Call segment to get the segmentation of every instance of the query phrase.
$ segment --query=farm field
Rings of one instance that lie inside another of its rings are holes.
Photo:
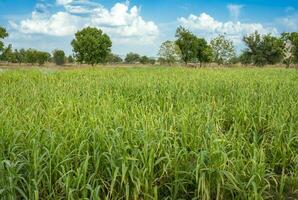
[[[76,70],[28,69],[0,70],[0,199],[175,199],[298,199],[298,71],[289,69],[253,68],[215,69],[157,68],[101,68]]]

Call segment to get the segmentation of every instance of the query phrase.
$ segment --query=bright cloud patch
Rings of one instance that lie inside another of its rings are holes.
[[[179,23],[193,30],[200,31],[200,33],[207,37],[212,37],[217,34],[225,34],[236,43],[239,43],[244,35],[257,31],[262,34],[270,33],[274,34],[278,32],[275,28],[265,27],[262,24],[258,23],[247,23],[235,22],[231,21],[223,22],[218,21],[211,16],[205,13],[203,13],[198,16],[192,15],[191,15],[187,18],[182,17],[178,19]]]
[[[11,22],[11,24],[14,28],[19,30],[24,33],[35,33],[46,34],[56,36],[67,36],[73,34],[82,24],[82,20],[80,17],[72,15],[66,12],[58,12],[50,16],[46,16],[37,12],[33,12],[32,15],[31,19],[22,20],[19,24],[18,24]]]
[[[242,8],[244,7],[243,5],[231,4],[230,3],[227,7],[229,11],[231,16],[236,19],[238,19],[239,16]]]
[[[138,41],[138,44],[151,43],[155,40],[159,33],[159,29],[155,23],[151,21],[145,21],[140,14],[138,7],[134,6],[130,9],[128,3],[117,3],[109,10],[99,4],[91,2],[87,0],[57,0],[55,4],[63,6],[64,10],[53,14],[45,13],[41,13],[37,11],[32,12],[31,18],[23,20],[17,23],[11,22],[12,27],[24,33],[36,33],[57,36],[71,36],[78,30],[87,26],[92,26],[97,27],[110,34],[113,40],[124,43]]]
[[[72,2],[74,0],[56,0],[56,3],[59,5],[66,5]]]
[[[285,31],[297,31],[298,29],[298,13],[294,13],[296,14],[291,15],[281,18],[277,19],[278,23],[282,25]]]

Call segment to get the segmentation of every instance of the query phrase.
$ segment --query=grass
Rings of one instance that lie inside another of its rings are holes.
[[[0,199],[148,199],[223,199],[298,199],[298,71],[281,69],[211,69],[153,68],[151,69],[93,69],[62,71],[46,70],[7,70],[0,73]]]

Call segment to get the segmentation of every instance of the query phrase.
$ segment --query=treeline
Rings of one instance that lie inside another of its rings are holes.
[[[73,48],[74,55],[66,56],[65,51],[57,49],[50,53],[33,49],[13,49],[10,43],[6,48],[1,40],[0,41],[0,61],[12,63],[37,65],[42,65],[46,63],[54,63],[58,65],[63,65],[66,63],[71,63],[90,64],[92,65],[100,63],[105,63],[118,64],[122,63],[133,64],[137,63],[146,64],[155,64],[155,59],[146,56],[142,56],[136,53],[128,53],[124,59],[123,59],[118,55],[112,53],[110,49],[112,44],[110,38],[99,29],[93,28],[88,27],[80,31],[76,34],[76,39],[73,40],[71,44]],[[8,36],[8,34],[4,28],[0,28],[0,39],[2,39]]]
[[[176,41],[167,41],[162,44],[159,52],[160,60],[164,63],[171,64],[184,62],[186,64],[191,63],[200,65],[213,62],[219,65],[224,65],[240,63],[246,65],[264,66],[284,63],[288,68],[293,63],[298,64],[298,32],[286,33],[282,33],[279,37],[268,34],[262,35],[257,32],[244,36],[242,39],[246,47],[238,57],[237,55],[233,41],[226,38],[225,35],[220,35],[212,39],[209,44],[204,38],[200,38],[183,27],[179,27],[176,32]]]
[[[257,32],[244,36],[242,39],[246,47],[237,55],[235,46],[232,40],[227,39],[225,35],[219,35],[211,40],[209,43],[203,38],[199,37],[182,26],[177,28],[174,41],[166,41],[162,43],[160,47],[158,60],[146,56],[142,56],[136,53],[128,53],[123,60],[119,55],[113,54],[111,50],[112,44],[110,37],[99,29],[90,27],[85,28],[77,32],[71,44],[73,48],[73,54],[67,57],[63,50],[55,50],[51,53],[40,51],[33,49],[27,49],[13,50],[10,44],[6,48],[1,40],[9,35],[4,28],[0,27],[0,61],[4,61],[14,63],[22,63],[42,65],[47,62],[52,62],[58,65],[62,65],[66,63],[72,63],[89,64],[94,65],[99,63],[104,64],[108,63],[113,64],[121,63],[134,64],[155,64],[155,63],[171,65],[176,64],[181,64],[199,66],[209,63],[216,63],[219,65],[227,65],[240,63],[244,65],[264,66],[284,63],[287,67],[298,63],[298,32],[287,33],[283,33],[279,36],[274,36],[270,34],[262,35]]]
[[[28,48],[30,49],[23,49],[17,50],[19,49],[12,50],[12,46],[11,44],[6,48],[5,48],[0,56],[0,60],[3,61],[12,63],[25,64],[29,64],[33,65],[37,64],[39,65],[43,65],[48,62],[52,62],[58,65],[62,65],[66,63],[73,63],[74,61],[73,57],[71,56],[66,57],[64,51],[62,50],[54,50],[51,54],[47,52],[41,51],[34,49]]]

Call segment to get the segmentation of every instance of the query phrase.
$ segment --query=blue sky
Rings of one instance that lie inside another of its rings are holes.
[[[264,34],[269,33],[277,35],[285,31],[298,31],[298,0],[247,0],[243,1],[229,0],[125,0],[121,1],[117,0],[0,0],[0,26],[6,27],[10,35],[5,41],[7,44],[11,43],[14,48],[27,48],[31,47],[51,52],[54,48],[61,48],[71,55],[71,47],[70,42],[73,38],[75,32],[80,29],[87,26],[94,26],[102,29],[111,36],[113,43],[113,51],[118,54],[123,55],[131,51],[150,56],[156,56],[160,45],[162,41],[174,39],[175,30],[179,25],[183,25],[198,35],[209,40],[219,34],[225,34],[229,39],[233,40],[239,50],[243,47],[241,40],[244,34],[248,34],[256,30]]]

